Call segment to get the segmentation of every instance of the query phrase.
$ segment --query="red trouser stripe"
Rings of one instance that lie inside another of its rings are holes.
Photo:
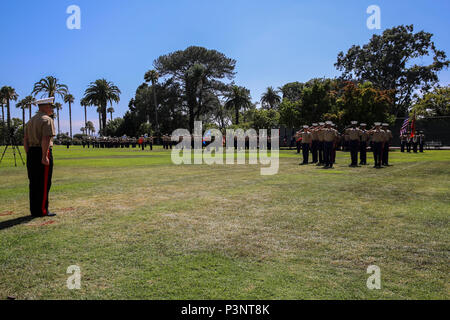
[[[46,202],[47,202],[48,192],[48,184],[49,170],[49,166],[44,166],[44,187],[42,207],[42,211],[44,216],[47,215]]]

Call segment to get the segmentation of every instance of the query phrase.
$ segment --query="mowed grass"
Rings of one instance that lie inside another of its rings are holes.
[[[327,171],[314,166],[298,166],[300,158],[294,151],[281,151],[279,174],[271,176],[260,176],[260,165],[172,165],[169,151],[158,148],[153,151],[116,149],[108,150],[56,147],[53,185],[50,198],[51,208],[58,216],[27,221],[11,226],[11,221],[28,215],[28,181],[25,167],[13,167],[12,154],[8,152],[0,170],[0,300],[12,296],[21,299],[419,299],[450,299],[449,271],[450,151],[428,151],[423,154],[391,153],[391,167],[378,170],[369,166],[348,168],[349,154],[338,152],[336,168]],[[382,286],[381,290],[369,290],[366,286],[368,265],[380,266]],[[66,269],[73,264],[81,268],[81,290],[68,290]]]

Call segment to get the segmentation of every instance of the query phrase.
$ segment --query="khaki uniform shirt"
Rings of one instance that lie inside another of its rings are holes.
[[[318,140],[322,142],[324,141],[324,129],[321,129],[317,131],[318,136]]]
[[[348,138],[350,141],[355,140],[359,141],[360,139],[361,134],[361,130],[357,128],[350,128],[346,130],[346,135],[348,135]]]
[[[302,143],[304,144],[308,144],[312,143],[312,133],[310,132],[302,132],[301,135],[302,139]]]
[[[384,142],[385,140],[385,131],[380,129],[379,130],[375,130],[371,133],[372,141],[375,142]]]
[[[318,131],[315,130],[311,132],[313,142],[314,141],[315,141],[319,140],[319,136]]]
[[[334,142],[336,139],[338,135],[336,130],[331,128],[327,128],[323,129],[324,134],[323,134],[325,143],[326,142]]]
[[[26,134],[28,138],[28,145],[31,147],[41,147],[42,138],[49,136],[51,137],[50,142],[50,146],[53,146],[53,137],[56,135],[54,123],[53,119],[45,113],[38,111],[31,119],[26,125]]]
[[[393,138],[392,132],[389,130],[385,130],[385,140],[383,141],[388,142]]]
[[[361,141],[364,142],[368,142],[370,138],[370,136],[368,132],[366,131],[368,130],[361,130]]]

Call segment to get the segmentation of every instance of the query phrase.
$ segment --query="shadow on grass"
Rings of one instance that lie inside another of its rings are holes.
[[[26,217],[22,217],[14,219],[1,222],[0,223],[0,231],[6,229],[25,223],[29,222],[37,218],[38,217],[28,216],[24,216]]]

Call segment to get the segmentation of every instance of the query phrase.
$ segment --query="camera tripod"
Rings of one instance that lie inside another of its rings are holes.
[[[17,144],[13,134],[11,133],[8,138],[5,146],[0,160],[0,165],[2,161],[9,146],[10,147],[11,147],[13,152],[14,160],[15,167],[17,167],[16,153],[16,150],[18,154],[23,165],[25,165],[25,163],[21,154],[20,149]]]

